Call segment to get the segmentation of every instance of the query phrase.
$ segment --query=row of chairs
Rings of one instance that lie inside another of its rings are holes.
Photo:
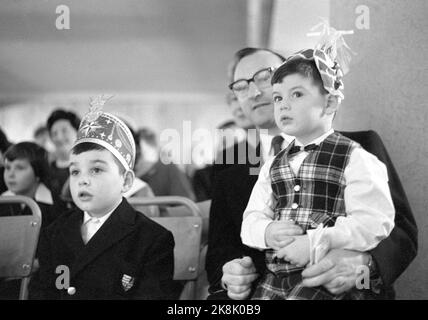
[[[196,204],[187,198],[175,196],[166,196],[151,198],[130,198],[128,202],[138,210],[139,207],[151,205],[168,206],[168,208],[162,216],[151,218],[172,232],[175,240],[174,257],[174,280],[179,280],[185,283],[180,299],[185,300],[205,299],[207,295],[207,288],[206,277],[204,273],[204,264],[206,248],[206,240],[208,216],[210,201]],[[21,286],[19,299],[24,300],[28,298],[28,285],[32,273],[35,254],[40,231],[42,217],[38,206],[35,201],[27,197],[19,196],[0,197],[0,204],[8,204],[19,203],[27,205],[32,211],[32,216],[22,216],[0,217],[0,278],[14,278],[21,279]]]

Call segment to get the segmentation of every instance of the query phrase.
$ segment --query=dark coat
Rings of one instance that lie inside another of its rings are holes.
[[[5,168],[1,166],[0,167],[0,194],[4,193],[3,192],[7,190],[7,187],[4,181],[4,174]]]
[[[174,240],[172,234],[164,228],[142,214],[135,211],[124,198],[122,202],[88,243],[84,245],[81,235],[81,227],[83,219],[83,212],[76,209],[70,211],[62,215],[40,235],[39,252],[40,270],[32,279],[30,287],[30,298],[35,299],[161,299],[176,298],[172,296],[174,261]],[[74,295],[68,294],[67,289],[57,289],[56,282],[61,284],[58,277],[66,273],[56,273],[57,266],[68,266],[70,273],[69,291],[75,289]],[[134,279],[133,286],[127,291],[123,288],[122,280],[126,274]]]
[[[221,289],[220,282],[222,275],[222,267],[226,262],[249,254],[255,262],[257,268],[261,273],[265,267],[263,253],[254,249],[249,248],[243,245],[240,236],[242,217],[257,177],[249,175],[250,164],[236,165],[214,169],[214,179],[213,196],[210,214],[208,250],[206,260],[206,268],[211,292]],[[378,157],[386,166],[388,171],[389,185],[396,213],[395,218],[395,226],[389,237],[381,242],[377,247],[370,252],[375,260],[384,284],[383,297],[394,297],[392,285],[395,281],[409,265],[416,255],[417,251],[417,227],[406,195],[386,149],[378,134],[372,130],[363,132],[340,132],[344,135],[361,144],[364,149]]]

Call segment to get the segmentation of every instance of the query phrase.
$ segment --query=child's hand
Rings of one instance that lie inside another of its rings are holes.
[[[287,261],[299,267],[304,267],[309,263],[310,259],[310,246],[309,239],[307,235],[301,236],[295,236],[293,242],[285,247],[278,250],[276,254],[277,258],[282,258]]]
[[[265,233],[265,241],[268,247],[273,249],[278,250],[287,246],[294,241],[294,236],[303,234],[303,230],[297,225],[292,221],[284,221],[274,221],[267,226]]]

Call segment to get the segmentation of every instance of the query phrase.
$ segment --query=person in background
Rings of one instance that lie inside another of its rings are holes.
[[[54,160],[54,154],[55,148],[50,137],[49,131],[47,127],[43,125],[38,127],[34,130],[33,139],[34,137],[34,142],[44,148],[48,153],[48,157],[49,163],[53,162]]]
[[[54,156],[55,160],[50,165],[50,174],[51,178],[50,185],[54,200],[56,202],[60,203],[65,206],[64,202],[60,197],[63,187],[69,176],[69,157],[71,148],[76,139],[77,132],[80,122],[80,118],[75,113],[61,109],[57,109],[51,113],[47,121],[47,127],[49,131],[50,137],[55,147]]]
[[[32,142],[23,142],[10,146],[4,155],[5,161],[5,170],[2,176],[6,184],[8,190],[0,194],[2,196],[12,196],[16,195],[25,196],[35,200],[40,209],[42,217],[41,231],[45,229],[57,218],[57,213],[53,205],[53,199],[50,191],[45,184],[49,184],[48,162],[47,153],[44,148]],[[18,299],[19,294],[20,284],[21,280],[9,279],[0,279],[0,300]],[[32,215],[31,209],[20,204],[0,204],[0,217],[8,216],[27,215]],[[36,259],[34,270],[37,270],[38,264]],[[38,251],[35,256],[38,257]]]
[[[4,180],[8,190],[0,195],[7,196],[19,195],[26,196],[35,200],[41,209],[42,215],[42,227],[47,227],[54,219],[56,215],[53,208],[53,197],[48,187],[49,183],[49,170],[46,150],[40,146],[32,142],[21,142],[10,147],[6,152],[4,156],[5,160]],[[19,206],[12,206],[10,211],[1,210],[0,215],[14,215],[31,214],[28,208],[23,209]]]
[[[0,193],[1,193],[7,190],[7,186],[5,185],[3,177],[4,167],[4,154],[11,145],[6,135],[0,127]]]
[[[136,176],[148,183],[156,196],[182,196],[194,201],[195,197],[191,184],[187,176],[173,163],[167,164],[162,163],[156,135],[153,131],[147,128],[142,128],[137,133],[141,146],[141,155],[140,160],[136,166]]]
[[[230,90],[226,95],[226,102],[234,120],[229,120],[218,126],[216,130],[222,130],[221,136],[222,140],[220,140],[215,153],[215,163],[222,163],[226,164],[227,158],[226,156],[228,152],[235,152],[234,147],[239,144],[246,144],[248,137],[248,130],[256,128],[251,121],[244,113],[238,102],[236,97]],[[195,170],[195,171],[192,177],[192,183],[196,196],[198,202],[210,199],[212,198],[212,185],[214,172],[213,169],[214,167],[212,163],[203,168]],[[234,153],[234,157],[238,157],[238,153]]]

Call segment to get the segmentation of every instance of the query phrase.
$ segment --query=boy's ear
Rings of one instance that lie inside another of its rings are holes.
[[[122,193],[125,193],[130,190],[133,184],[135,177],[135,175],[133,171],[131,170],[129,170],[125,172],[124,177],[124,183],[122,189]]]
[[[328,94],[326,99],[327,99],[323,114],[329,115],[333,114],[337,112],[339,107],[339,100],[337,96],[330,94]]]

